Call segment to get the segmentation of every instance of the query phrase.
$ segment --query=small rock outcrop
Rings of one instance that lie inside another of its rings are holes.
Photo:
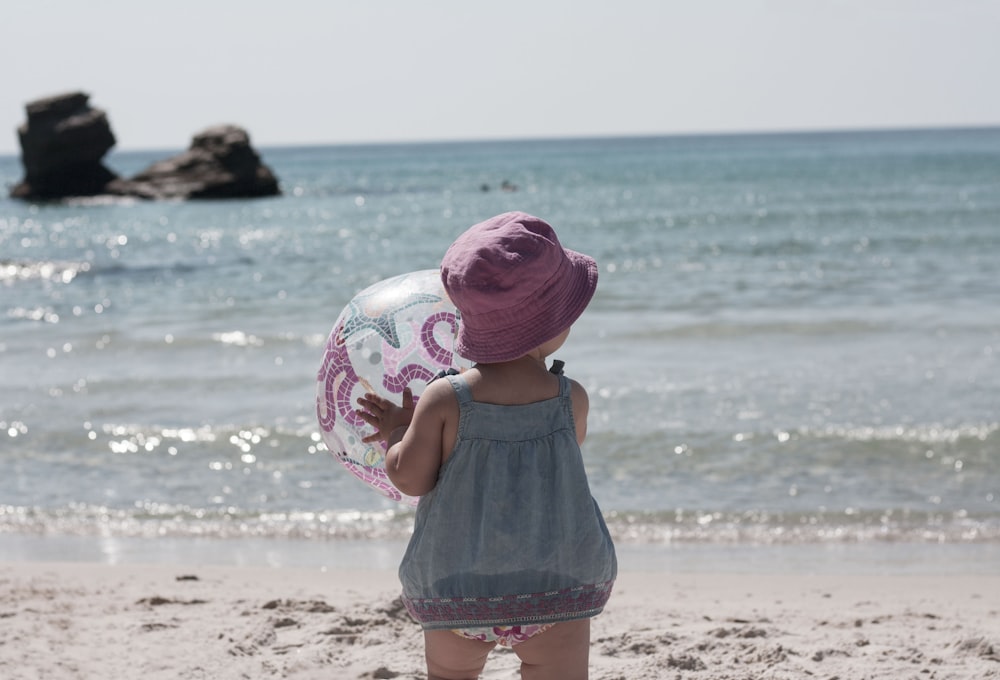
[[[277,179],[251,146],[248,133],[242,128],[229,124],[207,129],[194,136],[190,147],[187,151],[156,163],[129,179],[112,182],[109,187],[110,193],[153,199],[203,199],[277,196],[280,192]]]
[[[104,110],[91,108],[88,94],[75,92],[32,101],[26,105],[27,121],[18,128],[25,178],[11,189],[12,198],[51,200],[77,196],[90,196],[104,193],[106,186],[118,176],[102,164],[103,157],[116,143]]]
[[[280,194],[279,181],[251,146],[248,133],[238,126],[225,125],[209,128],[194,136],[190,148],[185,152],[158,162],[131,178],[122,178],[105,166],[102,159],[116,142],[105,112],[91,107],[88,94],[73,92],[29,102],[26,106],[28,121],[18,128],[25,176],[10,192],[11,197],[26,200],[58,200],[66,198],[111,195],[155,200],[164,199],[209,199],[265,197]]]

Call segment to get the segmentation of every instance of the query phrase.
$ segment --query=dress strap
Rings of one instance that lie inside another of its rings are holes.
[[[459,374],[451,374],[444,376],[453,388],[460,404],[466,404],[472,402],[472,396],[471,391],[463,376]]]
[[[560,388],[559,397],[569,397],[571,393],[571,383],[569,379],[564,374],[559,374]]]

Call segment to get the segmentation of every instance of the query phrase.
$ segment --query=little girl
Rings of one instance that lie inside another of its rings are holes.
[[[600,511],[591,495],[580,450],[586,431],[589,398],[582,385],[546,368],[545,359],[560,348],[597,288],[597,265],[591,257],[563,248],[551,226],[537,217],[515,212],[499,215],[469,229],[452,244],[441,263],[442,284],[461,315],[455,351],[475,363],[471,370],[430,383],[416,404],[408,389],[400,407],[372,393],[359,400],[359,414],[377,430],[366,441],[387,441],[386,472],[403,493],[420,497],[414,531],[399,570],[406,607],[424,628],[428,679],[477,679],[496,644],[511,646],[521,660],[521,678],[585,679],[588,675],[591,618],[603,610],[617,573],[615,550]]]

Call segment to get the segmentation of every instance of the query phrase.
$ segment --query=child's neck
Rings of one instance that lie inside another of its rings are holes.
[[[538,371],[547,372],[546,361],[547,357],[540,352],[536,350],[517,358],[509,361],[492,364],[485,365],[506,371],[527,372],[533,372]],[[476,366],[482,369],[483,365],[480,364]]]

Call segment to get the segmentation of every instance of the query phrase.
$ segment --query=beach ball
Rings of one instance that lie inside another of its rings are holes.
[[[317,378],[317,415],[323,442],[344,467],[360,480],[391,499],[415,505],[418,500],[397,490],[384,472],[385,442],[362,443],[362,438],[375,431],[356,414],[357,399],[367,392],[378,394],[400,405],[404,388],[410,387],[416,401],[428,383],[443,371],[466,368],[471,364],[455,354],[453,348],[460,314],[450,301],[441,284],[439,269],[402,274],[376,283],[358,293],[340,313],[328,338]]]

